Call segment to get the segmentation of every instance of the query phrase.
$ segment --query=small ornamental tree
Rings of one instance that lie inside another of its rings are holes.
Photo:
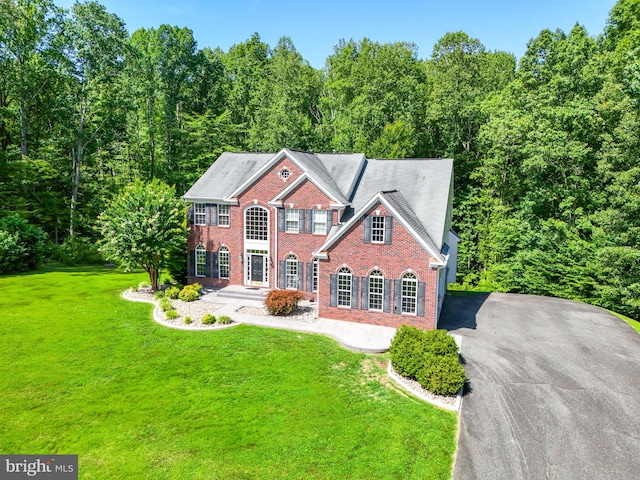
[[[101,243],[101,251],[105,257],[117,260],[127,269],[142,267],[148,274],[153,290],[158,290],[158,277],[160,269],[166,266],[171,254],[178,254],[184,246],[187,233],[185,222],[185,204],[175,196],[175,189],[158,180],[154,180],[149,183],[136,180],[132,185],[125,187],[121,194],[114,198],[98,219],[99,228],[103,236]]]

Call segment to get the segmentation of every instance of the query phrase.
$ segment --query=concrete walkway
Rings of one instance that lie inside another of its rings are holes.
[[[285,317],[264,316],[245,314],[237,311],[242,307],[264,308],[263,302],[255,300],[232,298],[218,296],[217,291],[212,291],[203,295],[201,301],[222,305],[214,312],[216,316],[227,315],[238,323],[310,333],[326,335],[335,339],[344,347],[352,351],[368,353],[380,353],[388,351],[396,330],[395,328],[334,320],[322,318],[315,318],[308,321],[296,320]],[[310,302],[301,302],[300,306],[310,306]]]

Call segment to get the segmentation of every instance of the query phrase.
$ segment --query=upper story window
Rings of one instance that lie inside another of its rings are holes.
[[[298,233],[300,225],[299,226],[300,218],[299,209],[285,209],[286,226],[285,228],[286,232],[294,233]]]
[[[194,203],[194,225],[206,225],[206,204],[202,203]]]
[[[285,167],[279,172],[279,176],[284,180],[287,180],[291,175],[291,174],[290,170]]]
[[[206,248],[202,245],[198,245],[195,250],[195,254],[196,266],[195,270],[196,276],[202,277],[206,276]]]
[[[351,271],[347,267],[343,267],[338,271],[337,282],[337,306],[351,307],[351,299],[352,277]]]
[[[372,226],[371,239],[372,243],[384,243],[385,220],[385,216],[372,216]]]
[[[417,300],[417,290],[418,284],[416,275],[412,273],[407,273],[402,277],[401,294],[401,309],[402,313],[416,314]]]
[[[313,228],[312,230],[313,234],[327,234],[327,210],[313,210]]]
[[[245,212],[245,238],[248,240],[260,240],[264,241],[268,240],[268,213],[266,209],[257,206],[248,208]]]
[[[221,226],[229,226],[230,224],[230,205],[220,204],[218,206],[218,225]]]

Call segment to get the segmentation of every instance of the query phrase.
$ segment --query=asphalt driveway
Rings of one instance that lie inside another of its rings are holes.
[[[640,479],[640,336],[625,323],[601,309],[567,300],[511,294],[480,294],[469,296],[447,296],[439,326],[463,337],[462,351],[470,389],[463,399],[459,442],[453,480],[546,479]]]

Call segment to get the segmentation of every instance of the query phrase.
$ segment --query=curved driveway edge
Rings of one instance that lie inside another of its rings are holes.
[[[465,396],[461,412],[460,434],[453,480],[482,479],[614,479],[629,480],[640,478],[640,335],[620,319],[599,308],[562,299],[510,294],[476,294],[464,296],[448,295],[439,326],[464,337],[463,355],[470,389]]]

